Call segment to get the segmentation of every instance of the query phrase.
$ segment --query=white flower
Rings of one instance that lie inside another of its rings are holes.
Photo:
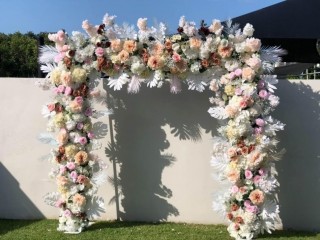
[[[223,29],[223,26],[222,26],[220,21],[215,19],[212,22],[212,23],[209,28],[209,31],[216,34],[216,35],[220,35]]]
[[[230,72],[234,71],[235,70],[240,67],[240,63],[236,60],[228,60],[230,61],[226,61],[225,66],[226,69]]]
[[[199,62],[197,62],[193,63],[190,67],[190,71],[193,73],[199,73],[201,66]]]
[[[109,14],[107,12],[103,18],[103,22],[105,25],[110,27],[114,25],[114,20],[116,17],[115,15],[111,16],[107,15]]]
[[[185,16],[181,16],[179,22],[179,27],[184,27],[184,26],[186,23]]]
[[[140,31],[146,31],[147,29],[147,18],[139,18],[137,22],[137,25]]]
[[[142,74],[142,73],[146,68],[145,64],[144,64],[139,61],[134,62],[131,66],[131,69],[132,73],[139,75]]]
[[[271,106],[274,107],[278,106],[279,104],[279,97],[274,95],[270,95],[268,98],[269,101]]]
[[[249,37],[251,37],[253,35],[254,31],[254,29],[252,25],[248,23],[247,23],[244,28],[243,30],[243,34]]]

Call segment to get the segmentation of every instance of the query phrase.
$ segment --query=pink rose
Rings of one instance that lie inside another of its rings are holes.
[[[83,129],[84,124],[82,123],[77,123],[77,129],[79,130]]]
[[[83,102],[83,98],[80,96],[79,96],[74,99],[76,103],[77,103],[81,105]]]
[[[82,137],[78,138],[78,141],[81,145],[85,145],[87,142],[87,138],[85,137]]]
[[[256,213],[254,214],[258,213],[258,209],[257,206],[250,204],[252,203],[248,200],[247,199],[244,203],[244,205],[247,211],[252,213]]]
[[[71,211],[68,209],[66,209],[63,213],[65,217],[71,217],[72,215]]]
[[[58,94],[59,93],[63,93],[65,89],[65,86],[61,85],[59,85],[57,89]]]
[[[246,99],[242,99],[239,104],[240,104],[240,108],[243,109],[244,109],[248,106],[247,101]]]
[[[265,124],[264,120],[260,118],[257,118],[255,121],[256,125],[260,126],[258,127],[263,127]]]
[[[231,191],[232,193],[236,193],[240,190],[239,189],[235,184],[234,186],[232,186]]]
[[[235,94],[238,96],[241,96],[243,92],[244,91],[240,88],[236,88],[235,90]]]
[[[66,172],[67,168],[64,166],[60,166],[59,172],[60,174],[64,174]]]
[[[72,88],[68,86],[65,88],[64,94],[67,96],[71,95],[72,91]]]
[[[237,152],[236,148],[232,148],[234,147],[230,148],[227,150],[227,153],[229,157],[233,157],[237,156]]]
[[[245,170],[245,175],[246,179],[252,179],[253,175],[251,171],[249,170]]]
[[[267,91],[265,90],[260,90],[259,93],[259,97],[263,99],[267,99],[269,95]]]
[[[262,133],[263,132],[263,128],[262,127],[258,127],[254,129],[256,135],[257,134],[258,135]]]
[[[93,139],[95,136],[93,133],[89,132],[87,135],[89,139]]]
[[[238,68],[238,70],[237,68],[234,72],[237,77],[240,77],[242,74],[242,70]]]
[[[262,169],[258,169],[260,170],[258,171],[261,176],[264,176],[265,174],[265,170],[261,168]]]
[[[70,176],[73,180],[73,182],[75,182],[78,176],[78,175],[76,171],[72,171],[70,174]]]
[[[88,116],[92,116],[92,112],[93,113],[91,108],[87,108],[85,111],[85,115]]]
[[[50,103],[52,104],[48,104],[47,107],[50,112],[54,111],[55,109],[55,103]]]
[[[66,168],[67,168],[71,171],[75,169],[76,167],[75,163],[73,162],[69,162],[66,164]]]
[[[258,184],[260,182],[261,178],[261,176],[257,175],[253,178],[253,182],[256,184]]]
[[[56,207],[60,208],[64,206],[65,202],[64,200],[60,199],[56,201],[58,202],[55,203],[55,207]]]
[[[229,73],[229,77],[232,81],[236,76],[237,75],[233,72],[230,72],[232,73]]]
[[[104,49],[100,47],[98,47],[97,49],[96,47],[95,53],[98,57],[102,57],[104,54]]]
[[[178,62],[181,61],[181,57],[178,53],[174,52],[172,56],[172,58],[174,62]]]

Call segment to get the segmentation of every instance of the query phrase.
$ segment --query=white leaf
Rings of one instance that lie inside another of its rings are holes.
[[[116,90],[120,90],[124,84],[128,82],[129,81],[128,77],[130,77],[126,74],[122,74],[117,78],[110,78],[108,84],[108,85],[116,91]]]
[[[128,85],[128,93],[132,93],[135,94],[139,92],[141,84],[142,81],[143,83],[143,79],[139,78],[139,77],[135,75],[133,76],[132,76],[131,80]]]
[[[48,193],[43,197],[44,199],[44,201],[47,205],[55,207],[56,203],[60,197],[60,194],[57,192],[50,192],[52,193]]]
[[[209,108],[208,113],[213,117],[217,119],[224,119],[228,118],[228,116],[226,112],[224,107],[220,107],[216,106],[218,107],[213,107]]]
[[[44,46],[42,46],[38,49],[40,50],[39,63],[45,64],[49,63],[53,63],[54,62],[54,58],[59,54],[58,50],[55,47],[46,45]]]
[[[49,144],[54,146],[58,145],[57,141],[55,139],[52,135],[53,134],[46,133],[42,133],[38,136],[38,140],[43,143],[45,144]]]

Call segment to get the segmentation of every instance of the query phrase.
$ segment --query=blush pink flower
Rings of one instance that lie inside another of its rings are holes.
[[[85,145],[87,142],[87,138],[85,137],[80,137],[79,139],[78,137],[77,143],[78,141],[81,145]]]
[[[260,175],[256,175],[253,179],[253,181],[256,185],[257,184],[261,181],[261,176]]]
[[[257,118],[255,121],[256,125],[260,126],[258,127],[263,127],[265,124],[264,120],[260,118]]]
[[[242,74],[242,70],[239,68],[234,71],[234,72],[237,77],[240,77]]]
[[[251,82],[255,76],[255,74],[254,70],[249,67],[246,67],[242,69],[242,77],[243,79]]]
[[[80,96],[79,96],[74,99],[76,103],[77,102],[78,104],[82,104],[83,102],[83,98]]]
[[[96,56],[101,57],[104,55],[104,49],[100,47],[97,47],[95,50],[95,52]]]
[[[65,88],[64,94],[67,96],[70,96],[72,92],[72,88],[68,86]]]
[[[58,94],[59,93],[63,93],[65,89],[65,86],[61,85],[59,85],[57,89]]]
[[[245,170],[245,178],[248,179],[252,179],[253,175],[251,171],[249,170]]]
[[[172,56],[172,58],[174,62],[178,62],[181,61],[181,57],[178,53],[174,52]]]
[[[267,99],[269,95],[267,91],[263,89],[264,90],[260,90],[259,93],[259,97],[263,99]]]
[[[77,125],[76,126],[78,130],[84,129],[83,128],[84,124],[82,123],[77,123]]]
[[[87,135],[89,139],[92,139],[96,136],[91,132],[89,132]]]
[[[258,210],[257,206],[250,204],[252,203],[248,200],[247,199],[244,203],[245,209],[249,212],[253,213],[257,213],[258,211]]]
[[[78,176],[78,175],[76,171],[72,171],[70,174],[70,176],[73,180],[73,182],[75,182]]]
[[[67,168],[71,171],[73,171],[76,167],[75,163],[73,162],[69,162],[66,164],[66,168]]]
[[[59,172],[60,174],[64,174],[67,170],[66,166],[60,166]]]
[[[58,202],[55,203],[55,207],[60,208],[64,206],[65,202],[64,200],[60,199],[56,201]]]
[[[55,109],[55,103],[50,103],[52,104],[48,104],[47,107],[50,112],[54,111]]]
[[[72,215],[71,211],[68,209],[66,209],[63,213],[65,217],[71,217]]]
[[[233,187],[232,185],[231,192],[234,193],[235,193],[239,192],[239,188],[235,185]]]
[[[263,128],[261,127],[256,127],[255,129],[254,127],[255,134],[260,135],[258,134],[262,134],[263,130]]]

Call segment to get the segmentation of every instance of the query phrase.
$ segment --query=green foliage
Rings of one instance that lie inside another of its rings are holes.
[[[207,225],[175,223],[150,223],[128,222],[97,222],[84,232],[76,235],[60,233],[56,231],[58,220],[52,220],[0,220],[0,239],[7,240],[41,240],[45,239],[56,240],[70,240],[68,239],[81,240],[167,240],[231,240],[225,226],[221,225]],[[257,238],[269,240],[273,239],[282,240],[286,239],[295,240],[307,240],[320,239],[320,234],[289,231],[276,231],[273,235],[266,234]]]
[[[17,33],[7,35],[0,32],[0,77],[38,77],[38,46],[39,38],[43,36],[45,44],[53,44],[48,40],[47,33],[34,34],[33,32],[29,32],[25,34]]]

